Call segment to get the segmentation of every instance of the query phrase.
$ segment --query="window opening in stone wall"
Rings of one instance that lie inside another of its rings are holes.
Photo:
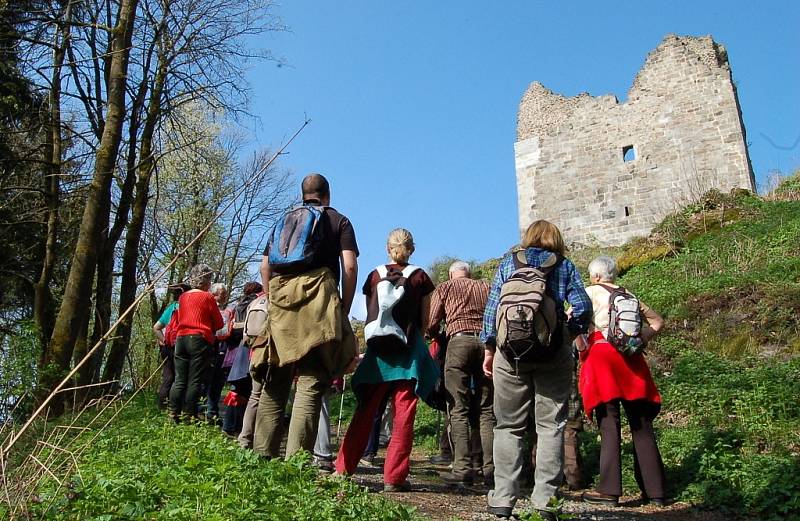
[[[624,208],[624,213],[625,217],[629,217],[631,215],[631,211],[630,207],[626,206]]]
[[[632,161],[636,159],[635,151],[633,145],[629,145],[622,148],[623,157],[623,161],[626,162]]]

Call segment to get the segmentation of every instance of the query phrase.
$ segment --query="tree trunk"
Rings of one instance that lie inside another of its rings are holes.
[[[73,355],[73,363],[79,362],[86,354],[91,346],[89,345],[88,340],[89,312],[83,313],[82,321],[78,336],[77,338]]]
[[[118,24],[114,29],[108,86],[107,113],[102,138],[96,153],[94,175],[87,198],[64,295],[54,327],[46,362],[52,362],[55,366],[54,370],[43,371],[40,383],[43,389],[52,391],[67,371],[81,324],[81,309],[88,307],[98,252],[99,241],[103,227],[108,225],[108,221],[102,219],[104,205],[110,200],[110,189],[120,143],[125,112],[125,95],[128,65],[134,21],[138,0],[122,0],[119,9]],[[55,405],[54,413],[60,413],[62,409]]]
[[[161,98],[167,74],[167,65],[163,53],[159,58],[159,64],[153,86],[140,142],[140,161],[131,218],[126,235],[122,261],[122,277],[120,291],[119,313],[121,314],[135,301],[138,284],[136,273],[141,237],[144,226],[149,198],[149,189],[151,177],[155,167],[153,148],[153,137],[157,123],[161,115]],[[103,376],[104,382],[121,378],[125,359],[129,349],[132,325],[134,314],[130,314],[119,324],[106,364]]]
[[[149,81],[146,71],[146,64],[144,77],[141,81],[130,111],[130,122],[128,128],[128,149],[125,176],[118,203],[113,226],[104,241],[104,246],[97,264],[97,277],[95,297],[95,320],[90,343],[93,347],[100,341],[110,325],[114,279],[114,263],[116,247],[129,220],[129,214],[135,186],[137,153],[136,148],[140,124],[140,115]],[[78,385],[97,383],[106,346],[104,341],[91,359],[78,372]]]
[[[45,153],[45,174],[44,183],[45,219],[47,226],[43,250],[42,267],[38,278],[34,284],[34,302],[33,317],[39,333],[42,349],[41,358],[43,362],[47,358],[48,344],[53,328],[54,317],[53,300],[50,289],[56,257],[56,251],[59,226],[60,182],[62,155],[61,114],[60,108],[61,98],[61,75],[70,33],[70,3],[65,10],[64,24],[59,34],[61,43],[56,43],[53,60],[54,64],[49,95],[49,104],[50,114]]]

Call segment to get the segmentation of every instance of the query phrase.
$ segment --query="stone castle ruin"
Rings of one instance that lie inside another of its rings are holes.
[[[619,245],[634,237],[645,235],[668,214],[697,199],[710,189],[728,191],[734,188],[756,189],[746,144],[744,126],[725,48],[710,37],[683,37],[669,35],[648,55],[629,92],[627,101],[620,103],[614,95],[594,97],[585,93],[574,97],[566,97],[552,92],[536,81],[530,85],[520,102],[515,150],[520,230],[524,231],[533,220],[546,219],[557,224],[570,244]]]

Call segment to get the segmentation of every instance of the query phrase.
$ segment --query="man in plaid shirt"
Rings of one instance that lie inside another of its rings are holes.
[[[547,276],[546,292],[555,302],[556,311],[562,331],[552,337],[561,340],[560,344],[551,345],[552,355],[544,361],[509,360],[497,342],[497,314],[502,286],[515,270],[514,257],[520,249],[509,252],[500,263],[491,288],[484,316],[480,340],[486,344],[483,370],[494,381],[494,410],[497,422],[494,432],[495,485],[488,495],[488,511],[500,517],[511,517],[514,506],[519,497],[524,455],[522,436],[532,410],[538,439],[534,488],[530,498],[532,508],[545,520],[557,520],[557,513],[548,503],[554,497],[563,477],[564,426],[567,422],[568,403],[573,385],[574,361],[572,338],[587,332],[592,314],[592,305],[575,265],[564,257],[566,249],[560,231],[552,223],[541,220],[532,223],[526,231],[522,243],[526,264],[536,267],[543,266],[555,253],[557,261]],[[572,308],[569,315],[564,311],[568,305]],[[495,347],[500,348],[501,354],[495,355]]]
[[[438,333],[441,321],[446,321],[446,332],[449,339],[444,366],[444,383],[447,395],[453,450],[453,471],[440,476],[446,483],[454,485],[472,485],[480,471],[484,484],[493,485],[493,430],[494,426],[492,381],[483,374],[482,367],[485,346],[478,339],[489,290],[487,281],[470,279],[470,266],[462,261],[456,261],[448,268],[449,280],[439,285],[433,293],[431,304],[429,333],[434,336]],[[473,462],[473,458],[482,452],[482,464],[479,469],[477,461]],[[470,425],[470,418],[478,418],[478,425]]]

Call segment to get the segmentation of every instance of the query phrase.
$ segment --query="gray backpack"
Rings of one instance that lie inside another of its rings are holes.
[[[249,342],[256,338],[265,334],[266,326],[268,315],[269,296],[265,293],[259,295],[248,304],[242,326],[243,334],[245,341]]]
[[[524,249],[513,254],[514,271],[501,287],[496,323],[497,331],[497,347],[509,362],[535,363],[549,360],[562,343],[562,330],[555,300],[547,292],[547,275],[560,263],[561,257],[553,253],[540,267],[529,266]]]
[[[640,303],[637,298],[622,287],[615,288],[603,284],[599,285],[609,292],[609,324],[605,339],[616,348],[622,354],[628,356],[641,352],[644,348],[644,343],[641,338],[642,321],[640,311]]]

